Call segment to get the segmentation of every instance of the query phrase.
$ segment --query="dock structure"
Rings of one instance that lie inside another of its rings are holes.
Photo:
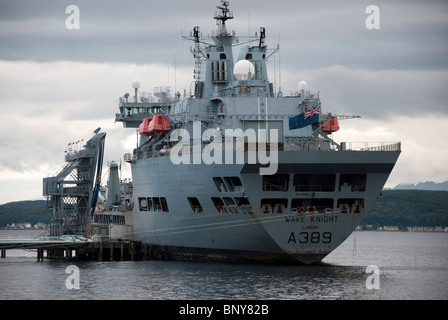
[[[47,240],[32,240],[28,239],[24,240],[18,239],[2,239],[0,243],[1,258],[6,258],[6,251],[14,249],[33,249],[37,251],[37,261],[41,263],[44,259],[81,260],[106,261],[123,261],[146,260],[151,259],[151,246],[135,240],[122,240],[118,239],[99,241],[93,241],[83,242],[77,241],[73,242],[69,241]]]
[[[82,140],[75,143],[70,143],[65,151],[65,165],[56,176],[43,178],[43,194],[47,199],[47,206],[52,212],[52,222],[50,225],[50,236],[59,236],[67,234],[85,234],[87,225],[93,221],[100,188],[103,159],[106,133],[100,131],[101,127],[94,131],[94,136],[83,145]]]
[[[93,136],[84,144],[82,140],[68,144],[65,154],[65,164],[55,176],[43,178],[43,194],[47,199],[47,208],[51,210],[52,216],[52,221],[50,225],[49,236],[32,239],[0,239],[0,257],[5,259],[7,250],[16,249],[31,249],[37,251],[37,261],[42,261],[46,258],[51,259],[111,261],[151,259],[151,247],[132,238],[132,224],[126,223],[126,216],[132,209],[132,183],[120,181],[119,176],[120,165],[114,162],[107,162],[110,168],[104,203],[101,194],[101,180],[106,132],[100,132],[101,128],[96,128]]]

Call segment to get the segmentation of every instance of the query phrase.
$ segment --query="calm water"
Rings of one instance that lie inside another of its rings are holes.
[[[56,300],[83,300],[92,299],[135,300],[222,299],[273,299],[288,300],[292,299],[323,300],[394,300],[398,299],[411,300],[448,300],[448,233],[368,232],[354,232],[338,249],[325,258],[322,266],[282,266],[156,261],[93,262],[77,261],[51,261],[37,262],[36,253],[22,250],[8,250],[6,258],[0,260],[0,300]],[[80,288],[69,290],[66,286],[66,281],[70,274],[65,271],[68,265],[76,265],[80,271]],[[368,265],[375,265],[380,269],[379,282],[379,289],[367,289],[366,279],[373,274],[365,272]],[[1,230],[0,237],[12,237],[18,232]]]

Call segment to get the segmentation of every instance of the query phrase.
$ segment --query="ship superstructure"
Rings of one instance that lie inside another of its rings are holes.
[[[267,60],[277,49],[269,50],[265,43],[266,31],[264,27],[244,45],[234,32],[228,32],[226,23],[233,18],[228,1],[222,1],[214,17],[219,28],[211,37],[203,38],[197,26],[188,38],[194,43],[192,51],[195,59],[194,79],[188,96],[177,93],[172,95],[168,87],[155,88],[153,94],[139,92],[140,82],[133,81],[134,96],[127,94],[120,98],[116,121],[122,122],[124,127],[138,129],[139,145],[130,153],[124,154],[124,160],[130,164],[132,172],[133,192],[126,223],[132,224],[132,237],[151,245],[153,257],[170,259],[291,263],[312,263],[320,261],[346,239],[359,224],[380,193],[400,154],[400,143],[356,146],[348,143],[334,141],[331,134],[339,129],[338,120],[353,117],[324,114],[318,92],[310,93],[305,82],[300,82],[297,92],[285,96],[281,91],[275,92],[273,83],[268,80]],[[240,44],[240,51],[236,59],[233,54],[235,44]]]

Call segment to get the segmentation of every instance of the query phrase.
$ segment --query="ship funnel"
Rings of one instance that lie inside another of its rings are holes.
[[[119,174],[118,169],[119,171],[119,165],[115,162],[113,161],[108,164],[110,168],[109,175],[109,179],[107,184],[106,199],[106,207],[110,208],[111,207],[115,205],[117,205],[121,203],[121,198],[120,187]]]

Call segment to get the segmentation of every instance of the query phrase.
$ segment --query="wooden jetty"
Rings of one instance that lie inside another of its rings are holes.
[[[37,252],[37,261],[43,261],[44,258],[51,259],[63,259],[70,260],[74,259],[81,260],[110,261],[141,260],[147,260],[151,259],[151,246],[143,243],[141,241],[116,239],[97,241],[69,241],[29,239],[0,239],[0,246],[1,258],[6,258],[6,250],[19,249],[35,249]]]

